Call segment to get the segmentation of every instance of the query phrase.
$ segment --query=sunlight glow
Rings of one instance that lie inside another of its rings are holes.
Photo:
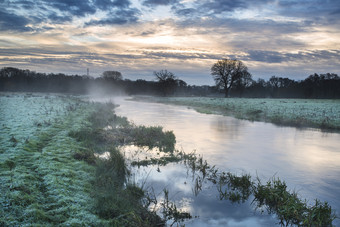
[[[320,9],[320,19],[317,21],[305,14],[299,14],[296,10],[304,10],[305,5],[294,2],[297,7],[288,11],[290,4],[281,4],[277,1],[257,3],[251,2],[241,6],[236,3],[230,3],[230,8],[215,14],[216,9],[223,6],[222,1],[214,4],[192,0],[168,1],[161,2],[132,0],[130,4],[116,4],[112,9],[101,6],[88,13],[84,11],[90,9],[78,7],[72,3],[63,12],[60,7],[50,7],[43,11],[35,3],[28,9],[23,3],[11,8],[7,6],[9,14],[14,16],[13,23],[18,22],[18,27],[6,27],[6,23],[0,22],[0,26],[5,26],[1,32],[0,39],[0,48],[2,59],[11,59],[11,66],[20,67],[25,58],[30,59],[34,55],[42,57],[45,51],[47,55],[55,55],[55,59],[70,59],[69,64],[61,63],[60,67],[67,69],[78,67],[71,62],[77,62],[81,59],[91,65],[94,70],[100,71],[103,64],[109,65],[116,64],[123,67],[127,74],[132,73],[129,69],[137,70],[136,65],[141,72],[152,68],[152,62],[162,56],[162,65],[174,67],[167,69],[184,71],[189,68],[193,69],[193,74],[209,70],[204,67],[220,58],[236,58],[243,61],[249,66],[250,71],[261,77],[261,72],[274,74],[279,73],[289,76],[306,76],[305,70],[317,72],[330,72],[339,73],[339,52],[333,51],[340,49],[340,30],[336,23],[336,15],[325,14]],[[34,63],[28,60],[26,64],[32,64],[32,68],[39,71],[45,71],[43,66],[48,61],[39,57],[34,57],[42,60]],[[112,20],[112,13],[121,12],[122,21]],[[193,14],[183,16],[179,13],[183,9],[193,9]],[[1,61],[0,66],[4,67],[8,66],[8,62]],[[306,55],[311,55],[310,60],[306,62]],[[12,48],[11,54],[7,53],[7,48]],[[330,21],[335,23],[325,23],[328,16]],[[280,61],[270,59],[279,56]],[[73,52],[78,52],[81,57],[74,55]],[[294,58],[290,57],[292,52],[296,53]],[[53,62],[56,68],[60,63]],[[94,53],[90,58],[88,52]],[[60,52],[71,52],[64,55]],[[328,62],[327,66],[320,62]],[[251,55],[255,52],[260,54]]]

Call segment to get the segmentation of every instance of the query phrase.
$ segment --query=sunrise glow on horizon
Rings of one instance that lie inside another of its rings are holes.
[[[248,67],[254,78],[268,78],[274,75],[300,80],[313,73],[340,73],[340,2],[336,0],[322,1],[318,0],[300,1],[260,0],[256,1],[238,0],[119,0],[86,0],[82,1],[60,0],[1,0],[0,5],[0,67],[14,67],[47,73],[86,74],[86,69],[90,68],[90,74],[97,77],[105,70],[114,70],[122,72],[124,78],[154,80],[152,72],[156,70],[167,69],[189,84],[214,84],[209,72],[211,65],[219,59],[228,58],[242,60]]]

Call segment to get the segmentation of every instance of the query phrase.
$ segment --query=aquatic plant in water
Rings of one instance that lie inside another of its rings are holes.
[[[158,149],[159,156],[143,160],[132,161],[131,165],[165,165],[172,162],[180,162],[187,166],[194,182],[194,194],[198,195],[207,181],[216,186],[221,199],[238,203],[246,201],[253,195],[253,205],[258,209],[264,209],[276,215],[281,225],[318,226],[331,226],[335,216],[329,204],[316,200],[314,205],[310,205],[298,197],[297,193],[289,191],[284,181],[273,179],[263,185],[259,180],[255,181],[247,174],[238,175],[221,171],[193,153],[189,154],[174,149],[175,137],[173,133],[163,131],[161,127],[149,127],[132,125],[124,118],[115,115],[113,111],[114,104],[105,104],[87,103],[71,98],[60,97],[46,98],[38,96],[17,96],[0,97],[1,105],[7,108],[1,110],[1,116],[8,116],[9,118],[0,119],[0,125],[2,132],[0,139],[6,149],[1,149],[0,163],[1,175],[1,192],[0,225],[47,225],[140,226],[162,226],[166,223],[177,224],[191,216],[188,212],[182,211],[169,198],[169,190],[163,189],[164,199],[158,202],[156,197],[130,180],[129,160],[125,158],[117,147],[132,144],[148,148],[148,150]],[[108,159],[97,158],[94,153],[109,152]],[[17,108],[18,104],[24,106],[24,111],[17,111],[13,116],[13,110]],[[261,111],[254,113],[261,116]],[[24,123],[21,119],[27,119]]]

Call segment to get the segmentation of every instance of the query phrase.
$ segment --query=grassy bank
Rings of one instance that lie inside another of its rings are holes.
[[[149,140],[144,143],[140,137],[131,134],[151,129],[130,125],[125,118],[120,118],[113,114],[113,105],[106,105],[83,102],[76,98],[55,95],[29,94],[6,94],[0,95],[1,112],[0,125],[1,129],[0,140],[2,145],[0,152],[0,205],[0,226],[54,226],[58,225],[93,226],[164,226],[164,221],[153,212],[148,211],[147,204],[143,203],[144,191],[133,183],[128,181],[129,171],[124,158],[115,146],[127,142],[135,142],[147,146],[161,146],[167,149],[173,145],[175,141],[166,141],[156,144]],[[94,155],[105,151],[110,152],[110,157],[106,159],[99,158]],[[104,127],[110,125],[110,130]],[[139,137],[138,141],[132,140]]]
[[[106,223],[93,212],[92,183],[94,176],[95,168],[82,161],[78,161],[73,158],[73,153],[83,149],[81,145],[68,135],[70,128],[77,129],[83,126],[83,121],[93,109],[86,104],[75,99],[62,96],[13,94],[0,97],[1,106],[0,121],[1,132],[0,169],[0,192],[0,226],[21,226],[25,225],[34,226],[77,225],[102,225]]]
[[[334,212],[328,204],[317,201],[314,206],[309,206],[294,193],[289,191],[283,182],[275,179],[264,184],[252,180],[249,175],[239,176],[222,172],[195,155],[174,150],[175,136],[171,131],[165,131],[160,127],[148,127],[134,125],[125,118],[114,114],[115,105],[84,102],[77,98],[53,95],[17,94],[0,94],[0,125],[1,129],[0,138],[1,145],[0,152],[0,226],[159,226],[163,226],[167,223],[177,223],[192,216],[188,213],[182,212],[169,199],[169,192],[164,188],[164,200],[157,200],[155,196],[146,191],[130,179],[130,166],[165,165],[171,162],[181,162],[189,167],[193,174],[194,192],[198,194],[204,182],[208,181],[217,186],[220,194],[220,198],[234,202],[244,202],[252,195],[257,208],[265,208],[277,215],[282,224],[300,224],[304,226],[330,226],[334,218]],[[127,160],[120,151],[121,146],[133,146],[144,148],[148,152],[156,151],[156,157],[139,160]]]
[[[339,131],[340,129],[340,100],[304,99],[261,99],[239,98],[219,98],[197,97],[169,97],[165,98],[153,97],[139,97],[136,99],[146,101],[159,102],[169,104],[182,105],[194,108],[198,112],[210,114],[220,114],[253,121],[261,121],[273,123],[278,125],[300,127],[307,127]]]
[[[153,127],[137,126],[114,114],[114,105],[85,102],[71,96],[35,94],[6,93],[0,95],[0,122],[1,132],[0,169],[1,173],[0,184],[0,226],[59,226],[164,226],[166,220],[172,219],[173,215],[177,215],[181,218],[181,212],[175,209],[168,212],[162,218],[156,214],[157,210],[149,210],[149,204],[154,203],[147,193],[134,182],[130,180],[129,164],[125,158],[119,150],[119,146],[132,145],[156,149],[164,153],[172,154],[174,150],[175,138],[173,132],[164,132],[161,127]],[[167,206],[162,206],[167,212],[172,203],[167,200]],[[105,158],[100,157],[102,153],[106,154]]]

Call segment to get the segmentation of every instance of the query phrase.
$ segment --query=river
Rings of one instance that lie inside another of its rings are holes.
[[[292,127],[281,127],[268,123],[247,121],[219,115],[212,115],[202,114],[186,107],[152,103],[137,102],[117,97],[114,102],[120,106],[116,109],[116,113],[121,116],[125,116],[131,121],[138,125],[155,126],[163,126],[165,130],[170,130],[174,132],[177,142],[177,148],[189,153],[193,151],[203,156],[210,165],[216,165],[219,169],[239,174],[250,173],[253,178],[257,176],[264,182],[274,177],[285,181],[290,189],[298,192],[301,197],[313,204],[316,198],[322,201],[328,201],[332,208],[336,210],[338,216],[340,208],[340,133],[328,133],[313,129],[299,129]],[[170,193],[169,198],[177,202],[178,207],[190,212],[193,216],[197,217],[185,222],[186,226],[272,226],[279,221],[264,212],[261,216],[260,211],[255,211],[251,200],[241,204],[233,204],[227,201],[219,201],[216,190],[212,185],[207,185],[198,196],[193,196],[192,184],[188,183],[191,178],[184,167],[177,164],[171,164],[165,167],[141,168],[135,171],[135,178],[143,183],[145,187],[153,188],[159,195],[162,188],[167,187]],[[339,226],[340,222],[336,220],[332,223]]]

